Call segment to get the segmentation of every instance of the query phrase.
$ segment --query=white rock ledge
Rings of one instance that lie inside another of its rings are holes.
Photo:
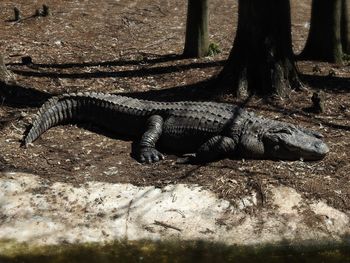
[[[231,245],[252,245],[268,243],[276,244],[280,241],[301,242],[307,240],[315,240],[340,241],[343,236],[349,235],[350,231],[349,216],[321,201],[307,201],[292,188],[268,186],[267,205],[260,208],[256,216],[247,212],[247,208],[257,206],[255,193],[244,196],[233,204],[218,198],[211,192],[194,185],[170,185],[161,189],[153,187],[137,187],[130,184],[116,184],[97,182],[91,182],[77,187],[66,183],[45,184],[39,176],[22,173],[0,173],[0,240],[14,240],[18,242],[26,242],[32,245],[52,245],[64,242],[74,243],[97,242],[107,242],[117,240],[166,240],[170,239],[218,241]]]

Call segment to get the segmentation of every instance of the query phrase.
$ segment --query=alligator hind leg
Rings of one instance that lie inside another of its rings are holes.
[[[139,162],[146,163],[152,163],[164,159],[164,155],[157,150],[155,146],[162,133],[163,125],[163,118],[158,115],[152,115],[147,121],[146,126],[147,124],[146,130],[142,136],[139,144],[138,149],[137,157]]]
[[[234,151],[235,151],[236,145],[235,141],[231,138],[224,136],[219,136],[219,135],[211,138],[206,142],[200,146],[195,155],[191,155],[180,162],[183,163],[190,162],[195,163],[205,163],[213,161],[218,159],[224,156],[228,156],[233,155]]]

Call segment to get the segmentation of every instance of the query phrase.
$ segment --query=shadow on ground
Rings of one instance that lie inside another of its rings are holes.
[[[350,78],[346,78],[333,76],[322,76],[305,74],[301,74],[301,77],[302,81],[308,85],[313,88],[322,90],[326,90],[339,93],[346,92],[350,92]]]
[[[46,92],[40,91],[34,88],[21,86],[20,84],[10,84],[0,81],[0,105],[3,105],[13,107],[39,107],[48,99],[53,95]]]
[[[200,69],[214,67],[223,65],[224,61],[216,61],[194,62],[187,64],[183,64],[160,66],[152,66],[160,63],[178,60],[185,60],[181,55],[168,55],[150,59],[146,58],[143,58],[139,60],[121,60],[115,61],[93,62],[78,63],[56,64],[38,64],[30,63],[26,64],[20,63],[8,64],[10,70],[19,75],[30,77],[44,77],[57,78],[80,79],[102,78],[119,77],[117,78],[138,77],[154,76],[156,75],[172,73],[192,69]],[[141,67],[137,69],[118,71],[106,71],[96,70],[92,72],[80,72],[68,73],[53,71],[44,71],[41,69],[71,69],[76,68],[99,67],[126,66],[137,65]],[[22,67],[26,65],[26,69]]]

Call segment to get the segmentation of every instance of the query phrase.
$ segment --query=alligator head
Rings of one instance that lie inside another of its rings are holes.
[[[302,128],[297,127],[291,124],[261,118],[257,121],[253,122],[248,122],[242,134],[240,141],[240,151],[243,156],[266,159],[293,160],[321,160],[329,151],[329,147],[320,139],[324,136],[316,132]]]

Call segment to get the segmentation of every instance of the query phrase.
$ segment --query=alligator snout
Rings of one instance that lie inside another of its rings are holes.
[[[324,157],[329,151],[329,149],[327,145],[328,144],[326,144],[322,141],[317,141],[319,142],[315,142],[314,146],[315,150],[315,153],[319,155],[320,157]]]

